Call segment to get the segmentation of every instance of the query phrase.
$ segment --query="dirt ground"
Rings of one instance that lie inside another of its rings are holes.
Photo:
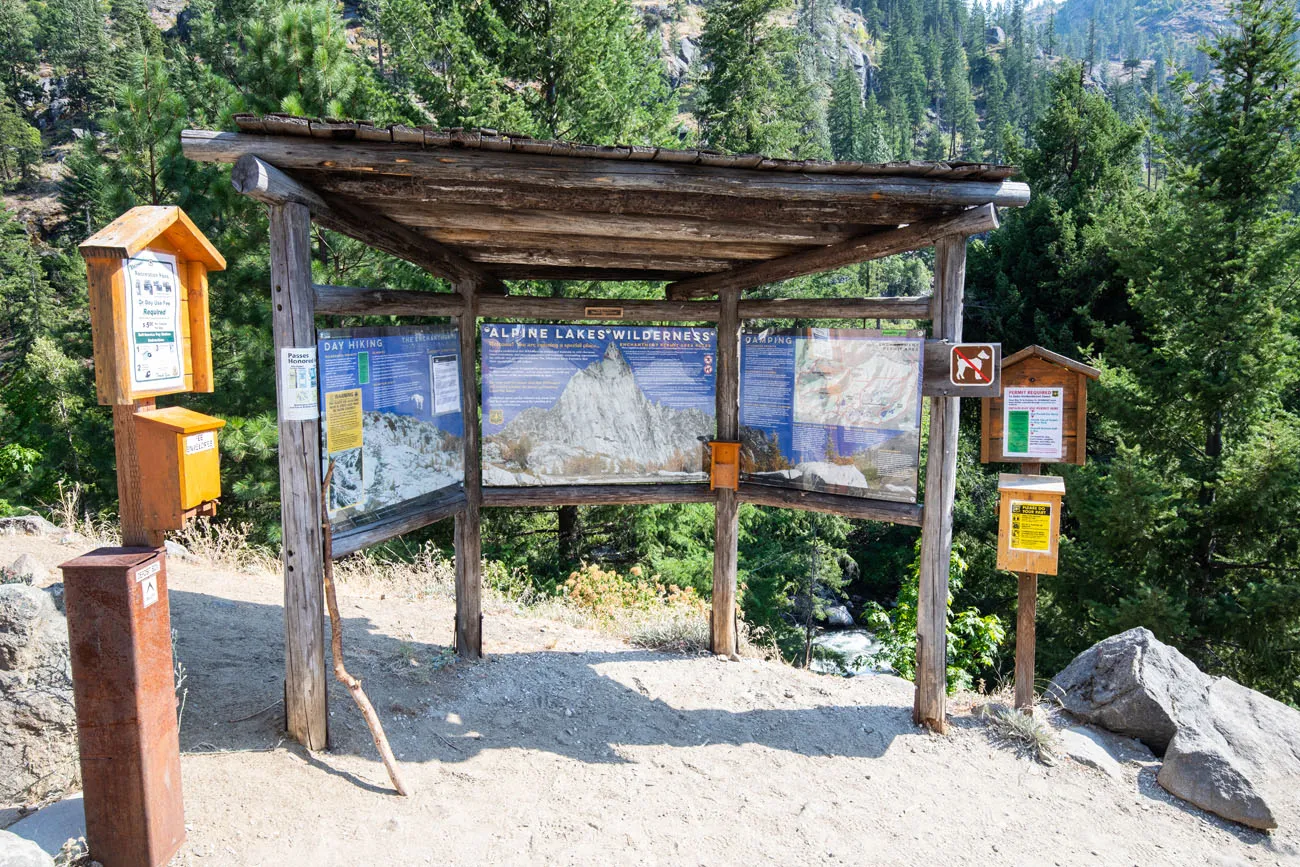
[[[1297,826],[1267,835],[1221,821],[1165,794],[1154,781],[1158,763],[1128,762],[1122,782],[1066,760],[1048,769],[995,742],[967,704],[956,703],[951,735],[931,736],[910,723],[911,684],[892,677],[835,678],[755,660],[735,662],[650,652],[498,602],[486,604],[484,662],[458,663],[450,652],[454,608],[444,589],[419,600],[373,586],[342,587],[347,666],[360,677],[383,720],[413,796],[394,795],[359,714],[339,684],[330,684],[331,751],[312,755],[284,738],[281,698],[283,643],[279,580],[275,576],[242,574],[170,559],[172,617],[189,682],[181,735],[188,841],[173,865],[669,864],[1215,865],[1300,864]],[[50,567],[83,551],[45,539],[0,537],[0,563],[28,550]]]

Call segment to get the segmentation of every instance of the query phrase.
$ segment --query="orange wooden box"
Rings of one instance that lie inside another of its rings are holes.
[[[1048,476],[1009,474],[999,475],[999,519],[997,568],[1015,572],[1053,575],[1057,574],[1058,548],[1062,502],[1065,491],[1063,478]]]
[[[216,431],[225,425],[223,420],[180,407],[173,406],[134,414],[140,458],[140,491],[146,527],[158,530],[181,529],[187,514],[220,497],[220,470]]]
[[[142,206],[131,209],[78,246],[86,262],[97,396],[100,405],[126,405],[145,398],[188,391],[209,392],[214,391],[209,317],[208,273],[225,269],[225,260],[180,208],[173,206]],[[133,301],[127,272],[131,260],[147,252],[174,256],[179,295],[181,383],[154,387],[132,380],[133,337],[129,326]]]
[[[710,489],[724,488],[737,491],[739,480],[739,442],[710,441],[711,464],[710,469]]]

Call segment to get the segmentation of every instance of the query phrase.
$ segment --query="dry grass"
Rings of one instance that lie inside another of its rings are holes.
[[[1030,756],[1045,765],[1054,766],[1058,759],[1057,740],[1054,730],[1039,713],[1025,714],[1003,702],[991,701],[979,706],[975,713],[976,717],[985,721],[994,740],[1013,748],[1020,754]]]
[[[94,546],[119,546],[121,541],[120,531],[117,524],[95,517],[83,508],[82,487],[79,483],[68,484],[62,481],[58,482],[59,502],[42,504],[41,511],[47,512],[50,521],[64,531],[82,536]]]

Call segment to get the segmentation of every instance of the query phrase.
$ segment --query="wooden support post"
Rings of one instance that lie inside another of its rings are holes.
[[[456,559],[456,650],[462,658],[477,659],[482,657],[481,611],[481,514],[482,496],[480,446],[480,427],[476,370],[477,346],[477,311],[479,284],[471,279],[457,283],[464,302],[463,311],[458,319],[461,372],[462,415],[464,428],[463,447],[465,508],[455,516],[454,536]]]
[[[1036,604],[1038,575],[1034,573],[1016,573],[1018,580],[1018,598],[1014,680],[1014,707],[1027,714],[1032,714],[1035,700],[1036,614]],[[1021,473],[1027,475],[1039,475],[1043,466],[1036,462],[1021,463]]]
[[[281,406],[278,415],[286,651],[285,705],[288,734],[311,750],[325,749],[328,739],[326,677],[323,631],[323,562],[320,506],[321,468],[319,420],[286,420]],[[310,266],[311,249],[310,214],[305,204],[287,203],[269,206],[272,292],[272,316],[278,400],[283,393],[281,379],[284,373],[280,358],[284,348],[315,348],[314,297]]]
[[[112,405],[119,502],[119,517],[122,545],[126,547],[140,546],[157,548],[164,546],[164,533],[160,530],[148,529],[145,525],[145,514],[141,494],[140,478],[141,474],[135,414],[155,408],[153,397],[134,401],[130,404],[116,404]]]
[[[917,624],[917,653],[914,721],[942,734],[946,729],[946,678],[947,660],[946,627],[960,401],[958,397],[935,397],[930,399],[930,420],[922,533]],[[936,243],[934,309],[931,336],[956,343],[961,341],[966,249],[965,236],[940,238]]]
[[[730,656],[737,652],[736,607],[738,545],[738,500],[736,491],[724,488],[716,489],[714,561],[710,636],[712,653]],[[717,440],[736,441],[739,435],[739,290],[728,290],[720,293],[720,304],[717,334],[716,399]]]

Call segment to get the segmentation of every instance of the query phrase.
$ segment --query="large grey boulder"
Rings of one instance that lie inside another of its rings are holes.
[[[1277,828],[1281,816],[1300,806],[1300,712],[1229,679],[1206,675],[1174,648],[1159,642],[1147,629],[1137,628],[1101,641],[1083,653],[1052,681],[1048,691],[1068,712],[1103,728],[1138,738],[1164,756],[1157,780],[1167,791],[1207,811],[1258,829]]]
[[[42,584],[48,577],[48,571],[29,553],[24,553],[17,558],[7,569],[10,580],[23,582],[34,585]]]
[[[1080,654],[1049,685],[1048,694],[1076,717],[1105,729],[1139,739],[1158,754],[1164,753],[1176,732],[1179,708],[1187,704],[1200,702],[1212,680],[1176,649],[1162,643],[1147,629],[1139,627],[1105,639]]]
[[[53,535],[59,533],[59,528],[42,517],[34,515],[0,518],[0,534],[15,535]]]
[[[1278,827],[1279,812],[1300,805],[1300,712],[1227,678],[1215,678],[1201,703],[1184,708],[1177,733],[1166,752],[1157,780],[1170,793],[1218,815],[1261,830]]]
[[[0,585],[0,803],[29,802],[74,787],[79,777],[76,729],[66,622],[47,592],[25,584]]]
[[[54,867],[54,860],[36,844],[21,838],[7,831],[0,831],[0,867]]]

